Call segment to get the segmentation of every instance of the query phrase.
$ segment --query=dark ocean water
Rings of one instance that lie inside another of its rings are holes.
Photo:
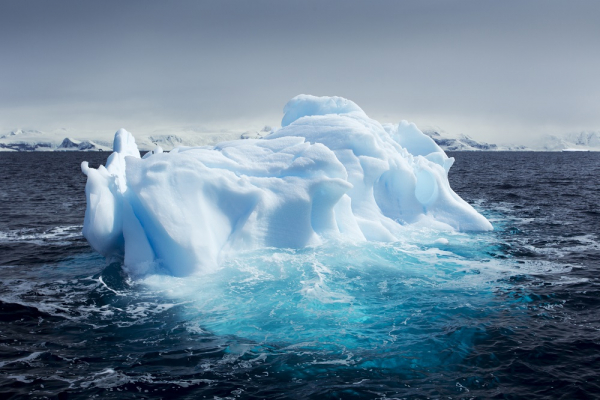
[[[583,399],[600,397],[600,183],[600,153],[451,153],[457,160],[450,172],[451,187],[492,221],[495,232],[466,234],[414,231],[405,241],[391,244],[334,245],[302,250],[263,249],[229,262],[215,274],[189,279],[153,277],[137,282],[130,281],[117,263],[109,265],[89,247],[80,232],[85,208],[84,179],[78,164],[87,159],[93,167],[104,162],[107,153],[0,153],[0,398],[277,398],[414,398]]]

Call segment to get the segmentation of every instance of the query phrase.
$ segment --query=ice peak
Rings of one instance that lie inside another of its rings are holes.
[[[113,148],[114,152],[120,153],[126,156],[133,156],[140,159],[140,154],[133,135],[129,132],[123,128],[120,128],[115,134],[113,144]]]
[[[359,112],[364,114],[363,110],[353,102],[342,97],[334,96],[330,97],[326,96],[320,97],[311,95],[301,94],[291,99],[284,107],[284,116],[281,125],[284,127],[305,116],[313,116],[333,114],[344,114],[352,112]]]

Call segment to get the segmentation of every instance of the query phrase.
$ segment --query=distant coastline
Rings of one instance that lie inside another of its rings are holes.
[[[475,140],[471,137],[463,134],[453,135],[442,131],[424,128],[423,133],[430,137],[445,151],[499,151],[574,152],[600,151],[600,132],[584,132],[562,136],[544,135],[536,146],[518,145],[502,145]],[[88,137],[71,134],[65,138],[64,131],[46,133],[38,130],[19,130],[0,136],[0,152],[49,152],[56,151],[60,152],[69,151],[112,151],[112,142],[103,137]],[[142,151],[150,151],[158,145],[166,151],[182,146],[189,147],[212,145],[225,141],[235,140],[260,139],[272,132],[272,127],[266,126],[260,131],[233,132],[227,131],[210,133],[200,132],[186,132],[174,134],[155,134],[146,136],[138,135],[139,141],[138,145]]]

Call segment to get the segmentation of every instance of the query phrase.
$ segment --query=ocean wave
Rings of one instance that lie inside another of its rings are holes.
[[[35,228],[27,228],[15,230],[0,231],[0,243],[29,243],[42,246],[45,245],[67,245],[74,239],[82,239],[83,237],[81,232],[83,225],[71,225],[69,226],[58,226],[43,230]]]

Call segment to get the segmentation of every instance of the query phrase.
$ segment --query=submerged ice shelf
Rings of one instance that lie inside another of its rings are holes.
[[[94,169],[84,162],[81,168],[88,178],[86,188],[87,205],[83,233],[93,248],[109,259],[120,259],[131,276],[142,276],[155,273],[182,276],[213,269],[231,252],[263,247],[298,248],[319,244],[326,240],[375,241],[396,241],[412,226],[446,230],[492,230],[490,222],[453,192],[448,183],[447,174],[453,162],[434,141],[409,122],[383,125],[371,119],[354,102],[338,97],[317,97],[300,94],[285,105],[282,126],[264,138],[233,141],[202,147],[179,147],[166,154],[159,147],[141,158],[133,136],[123,128],[116,133],[112,153],[104,166]]]

